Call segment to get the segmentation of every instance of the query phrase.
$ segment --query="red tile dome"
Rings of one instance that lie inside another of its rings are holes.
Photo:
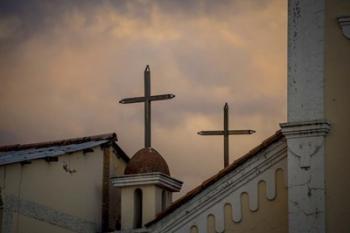
[[[170,174],[168,166],[165,160],[164,159],[155,149],[151,148],[144,148],[135,153],[135,154],[130,160],[128,164],[125,169],[125,175],[134,174],[148,173],[159,172],[170,176]]]

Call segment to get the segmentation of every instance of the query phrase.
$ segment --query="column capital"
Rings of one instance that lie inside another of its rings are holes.
[[[287,139],[289,138],[310,137],[321,136],[325,136],[329,133],[330,129],[330,123],[323,119],[319,119],[321,120],[305,121],[289,122],[280,124],[281,130],[283,134]]]

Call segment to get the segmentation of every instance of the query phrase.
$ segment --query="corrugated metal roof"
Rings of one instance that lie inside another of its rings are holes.
[[[0,146],[0,152],[10,151],[25,150],[23,149],[39,148],[48,147],[66,145],[75,144],[79,144],[84,142],[97,141],[102,140],[117,141],[117,135],[114,133],[110,133],[108,134],[103,134],[91,136],[82,137],[65,139],[62,140],[50,141],[36,143],[24,144],[20,144],[8,145]]]
[[[123,158],[127,162],[129,161],[129,157],[125,153],[115,142],[117,140],[117,136],[114,132],[109,134],[104,134],[85,137],[75,138],[54,141],[26,144],[20,144],[0,146],[0,166],[3,165],[34,160],[37,159],[48,159],[56,157],[65,154],[80,151],[98,146],[110,142],[117,154]]]
[[[47,147],[39,148],[35,148],[20,150],[12,151],[0,152],[0,165],[3,165],[15,163],[27,161],[52,157],[56,157],[64,154],[79,151],[101,145],[108,142],[108,140],[101,140],[99,141],[93,141],[76,144],[64,145]]]

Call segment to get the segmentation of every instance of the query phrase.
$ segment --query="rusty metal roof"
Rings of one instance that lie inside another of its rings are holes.
[[[129,161],[129,157],[125,153],[114,141],[117,141],[117,137],[115,133],[109,133],[111,134],[106,134],[84,137],[67,139],[63,140],[43,142],[39,143],[25,144],[20,144],[0,146],[0,165],[13,164],[13,163],[26,162],[37,159],[47,159],[54,158],[58,156],[79,151],[83,151],[97,146],[106,144],[110,143],[118,153],[125,161]]]
[[[147,227],[157,222],[174,211],[178,208],[186,203],[192,199],[197,195],[229,173],[237,168],[243,164],[247,161],[255,156],[260,152],[265,149],[272,144],[283,138],[281,131],[279,129],[276,133],[265,140],[259,145],[238,159],[234,161],[231,165],[219,171],[217,174],[206,180],[201,184],[190,191],[182,197],[176,201],[166,209],[162,212],[157,215],[155,219],[145,224]]]

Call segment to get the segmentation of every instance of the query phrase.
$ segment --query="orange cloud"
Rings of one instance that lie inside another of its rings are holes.
[[[143,70],[146,64],[151,64],[153,94],[173,93],[177,96],[172,101],[153,103],[153,144],[168,161],[173,175],[185,181],[184,193],[202,180],[210,176],[222,167],[222,138],[201,137],[196,135],[196,131],[222,128],[222,108],[225,101],[230,103],[231,128],[251,128],[257,130],[257,135],[231,138],[231,161],[247,151],[278,128],[278,124],[286,119],[286,1],[231,1],[214,4],[210,1],[195,1],[187,6],[169,1],[127,1],[123,6],[110,3],[99,3],[78,7],[67,5],[58,13],[52,12],[55,7],[41,7],[36,17],[27,19],[25,13],[17,12],[0,17],[0,48],[3,52],[0,58],[0,75],[1,79],[0,94],[0,143],[21,143],[33,141],[40,141],[114,131],[118,133],[121,146],[131,155],[143,146],[143,105],[123,106],[116,103],[122,97],[143,95]]]

